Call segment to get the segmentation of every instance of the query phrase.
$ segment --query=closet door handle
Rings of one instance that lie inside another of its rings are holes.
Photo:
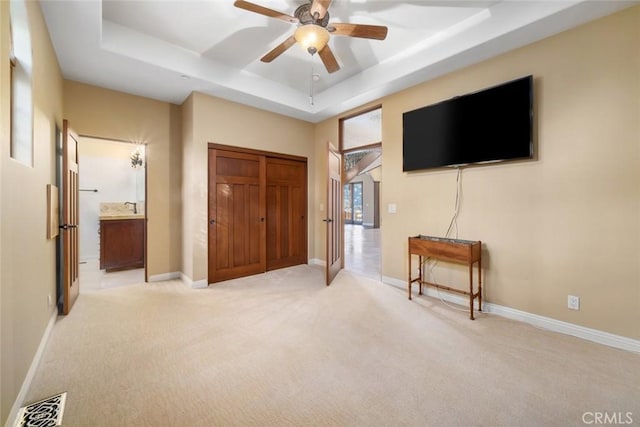
[[[211,219],[209,222],[210,225],[214,225],[215,223],[215,219]]]

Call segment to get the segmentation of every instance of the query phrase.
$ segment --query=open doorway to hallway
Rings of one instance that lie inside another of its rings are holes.
[[[343,185],[343,208],[345,269],[377,279],[381,278],[380,222],[379,217],[379,165],[359,174]],[[353,156],[361,158],[362,154],[344,154],[345,163],[354,165]]]
[[[145,176],[146,158],[144,145],[106,139],[80,136],[78,143],[79,169],[79,224],[80,292],[91,291],[145,282],[146,214],[145,210],[146,190]]]
[[[344,234],[344,269],[381,280],[382,275],[381,269],[380,204],[380,193],[382,158],[381,127],[381,107],[377,107],[340,120],[340,137],[344,168],[342,176],[343,180],[343,212]]]

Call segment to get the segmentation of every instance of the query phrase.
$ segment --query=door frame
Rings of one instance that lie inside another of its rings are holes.
[[[382,104],[375,104],[357,111],[352,112],[338,119],[339,148],[338,153],[341,157],[339,158],[343,161],[343,156],[351,152],[364,150],[379,147],[382,149],[382,140],[370,142],[371,143],[353,147],[344,148],[344,121],[380,109],[382,116],[384,113]],[[374,181],[376,194],[373,197],[378,199],[375,207],[374,205],[374,228],[380,228],[380,208],[379,204],[380,200],[380,181]],[[343,260],[342,258],[343,267],[344,269],[344,223],[341,228],[342,232]],[[379,262],[381,276],[382,274],[382,253]],[[344,178],[344,171],[341,172]],[[342,210],[341,211],[341,215],[343,215]]]
[[[284,159],[289,160],[300,161],[308,163],[308,158],[306,157],[281,153],[268,151],[249,148],[233,146],[216,143],[208,142],[208,149],[216,149],[240,153],[248,154],[261,155],[267,157],[272,157]],[[308,187],[308,181],[307,184]]]
[[[149,148],[152,144],[146,143],[138,144],[129,140],[117,138],[98,136],[86,134],[78,134],[78,138],[87,138],[122,143],[133,146],[140,145],[144,146],[144,191],[144,277],[145,283],[149,283],[148,264],[148,206],[149,182],[148,170],[149,154]]]

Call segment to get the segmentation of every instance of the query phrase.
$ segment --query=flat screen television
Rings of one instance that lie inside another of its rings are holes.
[[[403,171],[409,171],[495,162],[508,160],[533,158],[533,76],[527,76],[476,92],[460,96],[408,112],[403,113]]]

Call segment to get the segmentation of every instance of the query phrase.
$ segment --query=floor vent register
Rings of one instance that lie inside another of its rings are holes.
[[[52,427],[61,426],[66,398],[66,392],[62,393],[28,405],[20,408],[15,427]]]

